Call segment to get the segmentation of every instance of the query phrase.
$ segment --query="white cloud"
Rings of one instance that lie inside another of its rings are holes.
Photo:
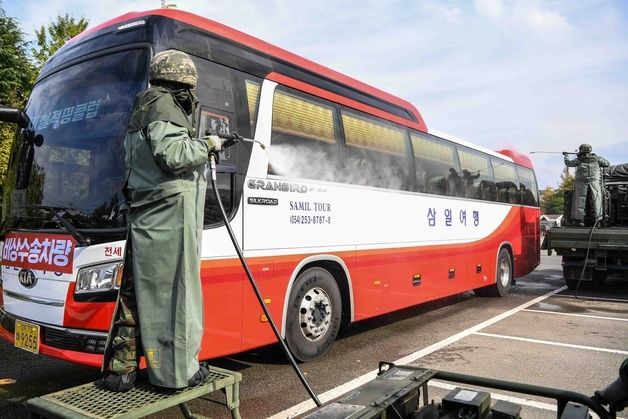
[[[474,0],[474,8],[479,14],[494,20],[500,19],[504,13],[504,5],[502,0]]]
[[[544,9],[533,2],[522,2],[514,10],[515,19],[523,23],[527,28],[545,35],[554,34],[554,35],[563,33],[569,30],[570,26],[566,18],[560,14],[556,12]]]
[[[463,11],[458,7],[449,7],[440,3],[426,3],[424,10],[435,15],[443,18],[447,21],[455,24],[459,23],[462,17]]]

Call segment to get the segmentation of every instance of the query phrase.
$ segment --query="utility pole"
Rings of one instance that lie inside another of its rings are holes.
[[[161,8],[177,8],[177,5],[174,3],[167,3],[166,0],[161,0]]]

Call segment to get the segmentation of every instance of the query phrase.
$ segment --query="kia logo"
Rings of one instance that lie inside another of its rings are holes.
[[[37,281],[37,277],[35,276],[34,272],[28,269],[21,269],[18,274],[18,279],[21,285],[25,287],[26,288],[32,288],[36,285]]]

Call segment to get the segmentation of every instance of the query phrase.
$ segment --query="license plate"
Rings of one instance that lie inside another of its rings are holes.
[[[15,347],[17,347],[36,354],[39,354],[40,332],[40,326],[19,320],[16,320],[15,325]]]

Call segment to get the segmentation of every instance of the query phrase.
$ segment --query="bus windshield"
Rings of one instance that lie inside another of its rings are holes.
[[[148,52],[144,49],[132,49],[98,56],[63,69],[43,79],[35,86],[26,109],[35,133],[44,136],[43,146],[37,147],[24,142],[19,135],[13,149],[13,161],[9,170],[5,192],[5,212],[9,217],[9,226],[19,222],[20,227],[41,228],[50,220],[49,211],[41,212],[39,207],[45,206],[66,211],[77,228],[113,228],[125,226],[118,210],[123,199],[122,190],[125,179],[123,140],[135,94],[146,86]]]

